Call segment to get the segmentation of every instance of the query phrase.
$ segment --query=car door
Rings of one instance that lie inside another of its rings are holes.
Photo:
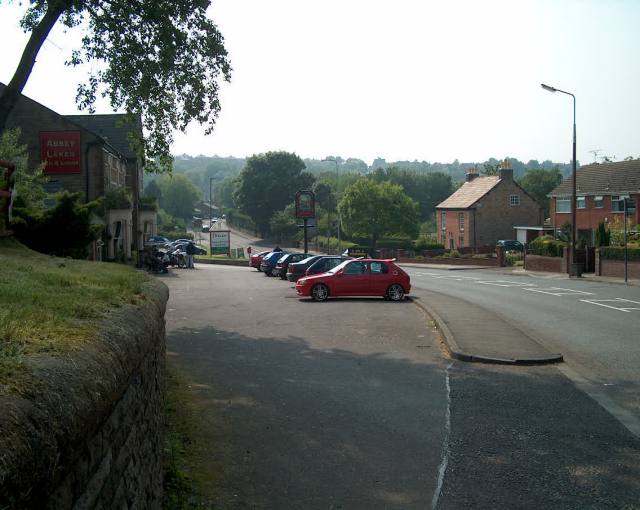
[[[347,264],[333,279],[335,283],[332,292],[333,295],[352,296],[365,296],[370,294],[369,277],[367,263],[360,261],[354,261]]]
[[[390,273],[388,265],[381,261],[373,261],[369,263],[370,281],[371,294],[383,296],[391,283],[392,278],[390,277]]]

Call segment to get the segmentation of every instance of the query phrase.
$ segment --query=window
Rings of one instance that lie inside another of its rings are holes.
[[[519,195],[510,195],[509,200],[510,206],[519,206],[520,204],[520,199]]]
[[[370,272],[373,274],[383,274],[388,273],[388,269],[386,265],[386,264],[379,262],[371,262],[370,267]]]
[[[567,198],[568,199],[563,199],[557,198],[556,201],[556,213],[567,213],[571,212],[571,200]]]
[[[442,211],[441,216],[441,230],[445,231],[446,229],[446,211]]]
[[[464,235],[460,235],[458,239],[458,247],[463,247],[465,244],[464,239]]]
[[[603,196],[594,196],[594,208],[603,208],[604,206]]]
[[[349,275],[358,275],[366,273],[366,263],[360,262],[352,262],[345,267],[344,274]]]
[[[623,212],[624,210],[624,205],[623,201],[624,197],[620,196],[611,196],[611,210],[614,212]]]
[[[465,222],[465,214],[462,212],[460,212],[459,214],[458,212],[459,231],[462,232],[464,232]]]
[[[576,208],[579,209],[585,209],[586,207],[586,197],[582,196],[578,196],[577,198],[576,196]]]

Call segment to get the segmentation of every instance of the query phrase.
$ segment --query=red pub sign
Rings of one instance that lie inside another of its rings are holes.
[[[40,140],[41,160],[46,163],[44,174],[81,173],[80,158],[80,152],[81,148],[79,131],[52,131],[50,132],[40,132]]]

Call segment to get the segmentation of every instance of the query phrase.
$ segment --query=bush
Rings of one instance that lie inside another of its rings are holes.
[[[446,252],[441,256],[444,258],[460,258],[461,256],[461,254],[456,250],[449,250],[451,251]]]
[[[620,247],[602,247],[600,250],[600,254],[601,258],[609,260],[617,260],[624,261],[624,248]],[[627,260],[637,262],[635,261],[640,261],[640,248],[627,248]]]
[[[131,194],[129,190],[125,188],[110,189],[105,195],[104,202],[104,206],[106,210],[119,209],[130,209],[132,206],[132,198]]]
[[[563,257],[563,250],[567,245],[567,243],[563,241],[555,240],[550,236],[546,235],[537,238],[528,245],[530,252],[535,255],[554,257]]]
[[[444,245],[438,243],[437,238],[435,239],[430,235],[421,235],[418,239],[414,241],[413,245],[415,250],[420,251],[434,249],[444,249]]]

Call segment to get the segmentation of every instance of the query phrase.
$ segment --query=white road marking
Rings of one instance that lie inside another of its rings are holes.
[[[450,377],[449,372],[454,363],[454,361],[447,366],[445,373],[445,380],[447,404],[445,415],[445,434],[442,447],[443,455],[438,471],[437,485],[432,500],[431,509],[434,510],[436,509],[444,480],[444,478],[448,464],[449,454],[449,444],[451,428],[451,398]]]
[[[516,282],[505,280],[498,280],[496,281],[478,281],[475,283],[481,284],[498,286],[503,287],[534,287],[537,285],[532,283]]]
[[[582,300],[580,301],[603,307],[609,308],[620,311],[627,312],[631,312],[632,310],[636,310],[640,311],[640,306],[640,302],[621,298],[613,298],[615,299],[587,300]],[[626,303],[631,303],[639,305],[638,307],[630,306],[615,306],[616,303],[621,305]],[[611,304],[604,304],[609,303]]]
[[[534,288],[525,288],[524,290],[557,296],[570,295],[595,295],[589,292],[570,289],[561,288],[557,287],[551,287],[546,289]]]

